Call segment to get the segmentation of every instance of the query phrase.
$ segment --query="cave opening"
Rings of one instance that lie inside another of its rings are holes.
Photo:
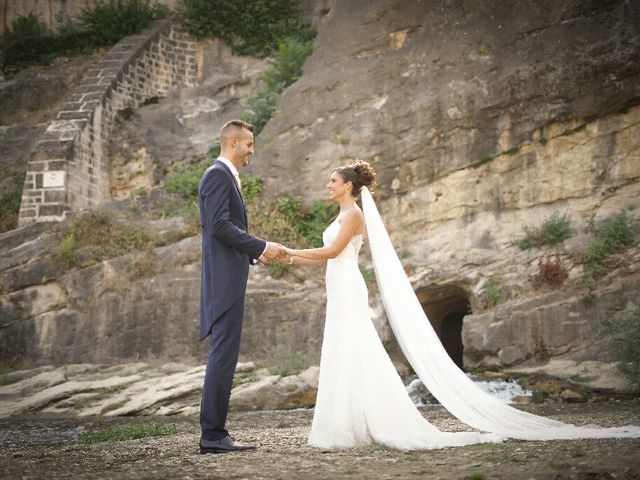
[[[426,315],[444,347],[450,357],[458,367],[464,370],[462,333],[463,319],[470,311],[470,304],[468,294],[462,287],[455,285],[426,287],[419,290],[417,294]]]

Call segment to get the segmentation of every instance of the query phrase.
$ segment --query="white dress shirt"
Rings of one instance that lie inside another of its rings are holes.
[[[241,182],[238,171],[234,164],[229,160],[223,156],[219,156],[216,161],[219,161],[228,167],[231,171],[233,175],[236,180],[238,186],[241,190]]]

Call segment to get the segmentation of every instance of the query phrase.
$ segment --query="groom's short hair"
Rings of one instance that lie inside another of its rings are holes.
[[[220,137],[226,136],[232,131],[238,129],[246,129],[252,132],[254,128],[252,124],[242,120],[236,119],[232,119],[224,124],[220,132]]]

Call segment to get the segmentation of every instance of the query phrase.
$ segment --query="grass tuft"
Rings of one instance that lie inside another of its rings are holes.
[[[583,260],[585,267],[585,282],[592,283],[595,278],[605,273],[607,260],[610,255],[620,252],[634,243],[633,233],[629,224],[628,217],[626,211],[623,211],[612,218],[605,220],[596,226],[593,218],[590,220],[588,230],[594,236],[584,255]]]
[[[82,433],[80,438],[83,443],[96,443],[112,441],[123,441],[148,437],[172,435],[177,433],[177,428],[176,424],[169,424],[163,425],[151,423],[142,423],[140,424],[133,424],[117,426],[99,430],[90,430]]]
[[[567,213],[561,214],[555,211],[551,216],[544,220],[539,227],[531,227],[527,225],[522,226],[523,237],[512,242],[515,245],[524,250],[535,247],[540,247],[544,245],[555,245],[562,242],[571,236],[573,232],[571,226],[570,218]]]

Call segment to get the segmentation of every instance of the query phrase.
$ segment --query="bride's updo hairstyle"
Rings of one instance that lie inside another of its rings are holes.
[[[339,167],[334,170],[341,177],[344,182],[352,181],[353,189],[352,195],[357,198],[360,194],[362,187],[367,186],[372,192],[375,188],[376,184],[376,174],[374,170],[367,161],[359,160],[355,160],[352,164]]]

